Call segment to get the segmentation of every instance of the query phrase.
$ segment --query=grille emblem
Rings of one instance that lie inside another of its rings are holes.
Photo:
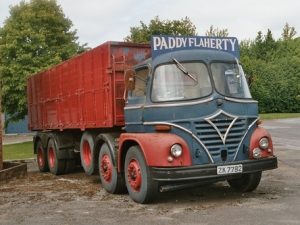
[[[223,110],[219,110],[217,113],[207,118],[205,118],[205,121],[209,123],[216,131],[221,139],[224,145],[225,145],[226,139],[232,126],[233,126],[238,117],[225,112]],[[231,121],[231,122],[225,130],[226,131],[222,133],[220,130],[220,126],[217,122],[221,120],[226,120]]]

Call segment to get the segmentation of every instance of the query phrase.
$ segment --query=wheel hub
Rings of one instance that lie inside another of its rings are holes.
[[[131,187],[136,191],[140,191],[142,180],[141,169],[139,163],[135,160],[131,160],[128,166],[128,181]]]
[[[84,141],[83,146],[83,156],[84,162],[86,166],[90,166],[91,162],[91,151],[90,146],[88,142],[89,141]]]
[[[56,167],[55,166],[55,155],[53,147],[50,147],[49,150],[49,166],[52,168]]]
[[[101,174],[105,181],[110,182],[112,177],[112,164],[110,159],[108,155],[106,154],[105,153],[102,157],[100,168],[100,170]]]
[[[37,157],[38,163],[40,167],[43,167],[45,163],[43,157],[43,151],[41,147],[38,148]]]

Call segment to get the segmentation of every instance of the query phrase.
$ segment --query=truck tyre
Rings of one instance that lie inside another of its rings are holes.
[[[50,138],[47,148],[47,155],[49,168],[51,173],[56,175],[63,174],[65,171],[65,160],[63,159],[58,159],[57,154],[58,156],[58,149],[55,143],[53,138]]]
[[[48,163],[47,158],[47,150],[43,148],[42,144],[40,140],[38,140],[36,144],[36,148],[35,152],[37,153],[37,161],[38,167],[40,171],[41,172],[45,172],[49,171]]]
[[[82,136],[80,144],[80,152],[81,164],[84,170],[87,175],[91,175],[93,174],[95,170],[98,158],[94,151],[94,137],[91,133],[87,132],[85,132]]]
[[[124,166],[126,186],[130,196],[135,202],[144,204],[153,201],[153,200],[158,192],[158,187],[157,182],[153,181],[150,173],[149,168],[146,164],[146,162],[139,146],[131,146],[128,151],[125,158],[125,166]]]
[[[256,189],[260,182],[262,173],[261,171],[258,172],[246,174],[243,174],[242,177],[235,179],[231,179],[227,180],[227,181],[231,187],[232,188],[236,191],[241,192],[250,192]]]
[[[108,145],[109,144],[105,143],[100,147],[98,166],[99,164],[99,173],[102,186],[107,192],[115,194],[122,193],[123,193],[125,189],[125,185],[122,176],[118,173],[116,168],[113,163],[113,159]]]

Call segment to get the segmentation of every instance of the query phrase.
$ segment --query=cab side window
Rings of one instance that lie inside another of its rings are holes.
[[[146,94],[146,86],[149,70],[148,68],[143,68],[136,71],[135,80],[135,87],[131,94],[132,97],[144,97]]]

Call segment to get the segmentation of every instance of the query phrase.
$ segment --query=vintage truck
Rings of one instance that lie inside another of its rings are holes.
[[[245,192],[254,190],[260,182],[262,171],[277,168],[277,159],[274,155],[271,135],[260,124],[257,101],[252,99],[242,67],[239,63],[239,48],[237,39],[230,37],[212,37],[192,36],[152,36],[151,45],[116,42],[107,42],[97,47],[38,74],[28,77],[28,96],[29,128],[36,133],[33,142],[40,172],[49,171],[57,175],[74,171],[76,165],[80,163],[87,175],[99,173],[102,186],[108,193],[119,193],[127,190],[131,198],[137,203],[147,203],[153,200],[157,193],[218,181],[227,180],[232,189]]]

